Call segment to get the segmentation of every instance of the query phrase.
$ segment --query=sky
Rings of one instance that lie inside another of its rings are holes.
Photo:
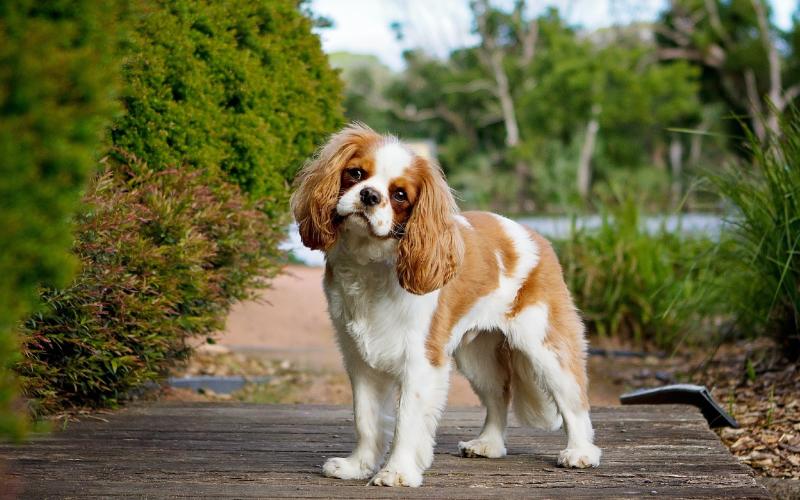
[[[424,47],[433,54],[444,57],[454,48],[473,44],[477,41],[471,31],[471,17],[468,0],[312,0],[310,5],[313,12],[334,20],[334,27],[319,31],[325,52],[344,51],[375,55],[392,69],[399,70],[403,68],[402,51],[409,48]],[[571,24],[591,29],[609,26],[616,22],[623,23],[653,20],[666,3],[666,0],[529,0],[529,14],[535,14],[551,6],[557,7]],[[770,0],[777,24],[784,29],[790,26],[792,15],[797,8],[798,0]],[[406,27],[403,40],[398,41],[390,25],[396,21],[403,23]],[[513,5],[513,0],[492,0],[491,4],[509,8]]]

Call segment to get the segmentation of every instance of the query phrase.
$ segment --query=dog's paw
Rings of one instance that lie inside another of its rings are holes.
[[[587,445],[579,448],[568,448],[561,451],[558,461],[558,465],[563,467],[580,468],[597,467],[600,461],[601,451],[597,446],[591,445]]]
[[[474,458],[478,457],[493,458],[500,458],[506,456],[506,449],[502,441],[498,441],[480,438],[464,442],[459,442],[458,446],[461,457]]]
[[[418,487],[422,484],[422,473],[412,470],[401,470],[387,466],[379,471],[370,482],[371,485],[382,486],[395,486]]]
[[[373,473],[373,469],[364,464],[360,460],[354,459],[350,457],[346,458],[335,457],[327,460],[322,467],[324,476],[342,479],[368,479]]]

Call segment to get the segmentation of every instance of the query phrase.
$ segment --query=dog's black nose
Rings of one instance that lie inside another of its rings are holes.
[[[365,206],[373,206],[378,204],[381,200],[381,196],[378,191],[371,187],[364,187],[360,192],[360,198],[362,202]]]

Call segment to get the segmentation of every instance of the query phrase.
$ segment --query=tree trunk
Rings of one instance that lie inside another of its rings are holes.
[[[677,207],[681,200],[683,194],[682,189],[683,151],[683,145],[677,134],[672,134],[669,150],[669,158],[672,181],[671,186],[671,198],[672,208]]]
[[[591,185],[591,162],[594,151],[597,135],[599,131],[599,116],[601,109],[600,104],[593,104],[591,112],[591,118],[587,124],[583,142],[580,153],[577,175],[577,186],[578,192],[582,199],[587,200]]]
[[[528,214],[532,212],[536,209],[536,202],[530,197],[529,188],[531,181],[531,172],[529,164],[521,160],[517,160],[514,167],[517,186],[516,199],[516,209],[519,214]]]
[[[487,17],[490,11],[488,0],[481,0],[472,4],[482,42],[483,61],[489,68],[496,86],[494,92],[500,102],[506,135],[505,143],[508,148],[516,148],[520,142],[520,133],[513,100],[507,75],[503,66],[503,51],[496,43],[487,25]],[[517,210],[522,213],[530,209],[531,204],[528,198],[528,181],[529,177],[528,166],[523,162],[517,161],[514,167],[517,184]],[[535,43],[535,37],[531,43]]]
[[[779,136],[779,114],[782,113],[786,106],[783,97],[783,88],[781,70],[781,60],[776,46],[771,37],[769,26],[764,7],[761,0],[751,0],[756,13],[761,37],[767,57],[769,72],[769,77],[770,85],[768,93],[768,102],[766,108],[766,128],[774,138]]]

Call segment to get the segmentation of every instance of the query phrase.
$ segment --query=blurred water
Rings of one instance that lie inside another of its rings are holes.
[[[706,236],[714,239],[718,238],[724,222],[718,215],[712,214],[693,213],[677,215],[651,216],[643,218],[644,227],[648,232],[653,233],[660,231],[662,227],[670,232],[680,232],[687,235]],[[535,230],[546,237],[553,239],[563,239],[569,236],[573,218],[563,216],[524,217],[516,221]],[[324,254],[320,251],[311,250],[303,246],[296,224],[292,224],[288,230],[288,238],[281,245],[281,249],[292,253],[294,257],[309,266],[324,266]],[[589,229],[599,227],[602,219],[597,215],[575,217],[575,227]]]
[[[323,266],[325,261],[323,252],[316,250],[311,250],[303,245],[296,223],[292,223],[288,229],[288,238],[280,245],[279,249],[289,252],[298,260],[309,266]]]
[[[662,227],[669,232],[680,232],[687,235],[701,235],[716,239],[719,235],[724,222],[717,214],[711,214],[694,213],[690,214],[649,216],[643,218],[644,227],[651,234],[660,231]],[[532,228],[546,237],[556,239],[563,239],[569,237],[572,222],[572,218],[563,216],[554,216],[550,217],[535,217],[516,219],[522,224]],[[598,215],[576,217],[575,224],[577,228],[591,229],[601,226],[602,218]]]

